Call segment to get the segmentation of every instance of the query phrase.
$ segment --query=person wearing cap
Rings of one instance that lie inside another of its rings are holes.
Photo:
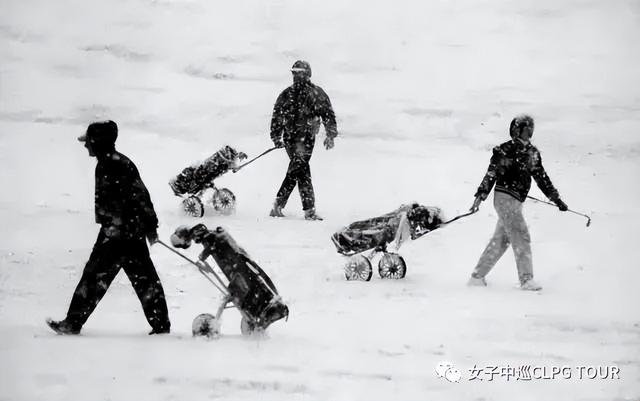
[[[77,139],[83,143],[90,156],[97,159],[95,174],[95,220],[101,226],[97,239],[79,282],[73,294],[66,318],[60,321],[47,320],[49,327],[59,334],[79,334],[83,326],[98,304],[121,268],[126,273],[140,301],[146,318],[152,329],[149,334],[162,334],[170,332],[170,324],[164,290],[149,254],[145,238],[153,245],[158,239],[157,230],[158,220],[148,192],[134,163],[126,156],[116,151],[115,147],[118,131],[116,123],[112,121],[91,123],[85,134]]]
[[[486,286],[486,276],[511,244],[514,252],[521,289],[535,291],[543,289],[533,278],[533,271],[530,235],[522,211],[523,204],[530,189],[532,176],[543,193],[563,211],[569,210],[567,205],[561,200],[560,196],[543,167],[540,152],[530,141],[534,130],[534,119],[527,115],[518,115],[511,121],[510,128],[511,140],[494,148],[488,169],[477,191],[470,211],[477,212],[481,203],[485,200],[495,184],[494,199],[494,206],[499,218],[493,236],[481,256],[468,282],[472,286]]]
[[[326,135],[324,146],[328,150],[334,147],[334,138],[338,135],[335,115],[329,98],[323,89],[311,82],[311,68],[308,62],[300,60],[294,63],[291,70],[293,77],[293,84],[284,90],[277,98],[272,115],[270,135],[275,146],[279,148],[284,147],[290,160],[285,177],[277,194],[270,216],[275,217],[284,217],[283,210],[293,190],[297,184],[300,194],[306,220],[323,220],[315,211],[315,197],[309,164],[321,122],[324,126]]]

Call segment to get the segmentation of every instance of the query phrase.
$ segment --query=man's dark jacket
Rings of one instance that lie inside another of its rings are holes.
[[[308,81],[295,83],[283,91],[278,97],[274,106],[271,124],[271,138],[274,142],[283,139],[285,146],[290,147],[302,143],[313,149],[315,138],[319,130],[320,120],[324,125],[327,137],[334,139],[337,135],[337,129],[335,115],[328,95],[318,86]]]
[[[544,169],[540,153],[537,148],[529,143],[525,144],[515,139],[494,147],[487,172],[475,195],[486,199],[495,182],[495,191],[509,194],[524,203],[531,186],[531,177],[535,180],[540,189],[550,200],[555,201],[559,199],[559,194]]]
[[[116,151],[103,157],[99,157],[95,172],[95,212],[96,222],[105,228],[114,227],[118,229],[120,235],[124,238],[143,238],[147,233],[155,232],[158,225],[158,220],[148,192],[134,164],[128,157]]]

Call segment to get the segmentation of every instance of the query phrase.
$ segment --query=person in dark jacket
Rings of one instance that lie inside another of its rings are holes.
[[[485,277],[511,244],[515,255],[520,284],[523,290],[541,290],[541,286],[533,280],[533,271],[530,241],[530,235],[521,209],[531,186],[531,178],[533,177],[541,191],[563,211],[569,210],[567,205],[561,200],[560,196],[543,167],[540,152],[530,142],[534,129],[534,119],[527,115],[518,115],[510,123],[510,135],[512,139],[494,148],[488,169],[475,195],[475,199],[470,210],[474,212],[478,210],[481,202],[485,200],[495,184],[494,205],[498,215],[498,220],[494,234],[481,256],[469,281],[469,285],[486,286]]]
[[[148,192],[134,163],[127,157],[114,149],[118,131],[116,123],[112,121],[90,123],[85,135],[78,138],[88,150],[90,156],[98,158],[95,173],[95,220],[101,227],[95,244],[73,296],[65,319],[61,321],[48,320],[48,325],[59,334],[79,334],[83,326],[107,290],[121,268],[127,275],[141,303],[146,318],[152,329],[149,334],[162,334],[170,332],[170,322],[163,288],[150,256],[145,238],[153,245],[158,239],[157,232],[158,220]]]
[[[333,148],[334,140],[338,133],[334,112],[328,95],[318,86],[311,83],[311,68],[308,62],[299,60],[295,62],[291,69],[293,76],[293,85],[287,88],[278,96],[274,108],[271,123],[271,139],[276,147],[284,147],[290,160],[286,175],[277,194],[270,216],[275,217],[284,217],[282,210],[285,206],[291,193],[297,184],[301,198],[306,220],[323,220],[315,211],[315,197],[312,182],[309,162],[314,148],[316,135],[318,134],[321,121],[324,126],[326,134],[324,145],[327,150]]]

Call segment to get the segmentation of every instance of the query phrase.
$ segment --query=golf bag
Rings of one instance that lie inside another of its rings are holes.
[[[369,281],[372,275],[371,260],[379,253],[383,254],[378,264],[380,277],[385,278],[403,278],[406,274],[406,264],[401,256],[396,253],[403,241],[410,237],[414,240],[439,227],[445,221],[442,212],[439,208],[423,206],[416,203],[403,205],[394,211],[377,217],[355,222],[333,234],[331,239],[335,246],[338,253],[349,257],[345,266],[345,275],[348,280],[360,280]],[[394,243],[396,252],[387,252],[387,248],[390,243]],[[358,254],[371,250],[367,256]]]
[[[355,222],[333,234],[332,239],[338,253],[348,256],[368,250],[378,248],[382,250],[394,240],[398,231],[404,228],[399,226],[405,213],[411,239],[414,240],[427,233],[439,227],[443,220],[442,211],[436,207],[427,207],[415,203],[407,205],[403,205],[392,212],[377,217]]]
[[[257,329],[264,330],[275,321],[288,317],[289,312],[288,308],[282,301],[275,286],[268,275],[249,256],[221,226],[212,231],[202,224],[198,224],[191,228],[184,226],[179,227],[171,237],[172,246],[179,248],[188,248],[193,241],[204,246],[198,260],[203,264],[198,266],[203,273],[211,274],[222,286],[221,290],[225,296],[225,301],[219,310],[216,319],[220,316],[227,303],[231,303],[239,310],[243,317],[241,327],[243,334],[247,334]],[[206,262],[207,257],[212,257],[222,272],[227,281],[222,280],[218,275]]]
[[[183,208],[187,214],[196,217],[202,217],[204,214],[204,204],[202,198],[205,191],[210,188],[214,190],[211,201],[215,210],[227,214],[232,212],[235,206],[235,195],[229,189],[225,188],[217,189],[213,181],[236,166],[239,160],[244,160],[247,156],[243,152],[239,152],[235,149],[229,146],[225,146],[204,161],[193,165],[182,170],[182,172],[170,180],[169,184],[175,195],[183,198]]]

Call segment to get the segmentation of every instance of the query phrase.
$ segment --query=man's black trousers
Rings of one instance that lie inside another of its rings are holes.
[[[106,292],[113,280],[121,268],[126,273],[140,301],[147,320],[153,329],[160,330],[169,329],[170,325],[164,292],[159,278],[149,254],[148,248],[144,238],[122,239],[108,238],[101,230],[74,294],[65,320],[78,329],[82,327]]]
[[[301,149],[291,146],[287,146],[286,150],[290,160],[286,175],[276,196],[276,203],[280,208],[285,206],[293,190],[297,183],[301,198],[303,210],[313,209],[315,205],[315,198],[309,162],[311,158],[313,148]]]

